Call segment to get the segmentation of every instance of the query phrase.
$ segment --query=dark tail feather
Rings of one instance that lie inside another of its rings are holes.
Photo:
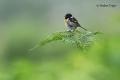
[[[86,31],[89,31],[87,29],[83,27],[78,23],[78,27],[80,27]]]
[[[88,30],[86,29],[81,26],[80,27],[86,31]]]
[[[86,31],[88,30],[86,29],[80,25],[78,26],[80,27]]]

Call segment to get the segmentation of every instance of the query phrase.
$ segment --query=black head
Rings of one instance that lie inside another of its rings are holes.
[[[68,13],[65,15],[65,19],[72,17],[72,14]]]

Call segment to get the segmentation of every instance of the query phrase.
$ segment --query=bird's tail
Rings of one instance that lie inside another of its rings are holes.
[[[87,29],[81,26],[80,27],[86,31],[87,31]]]
[[[87,29],[83,27],[79,24],[78,28],[79,27],[80,27],[86,31],[89,31]]]

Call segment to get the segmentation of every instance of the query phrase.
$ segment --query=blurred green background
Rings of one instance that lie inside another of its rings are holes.
[[[120,24],[120,0],[0,0],[0,80],[120,80]],[[60,46],[64,45],[62,44],[58,46],[52,44],[45,47],[44,50],[38,49],[29,53],[29,49],[30,49],[37,44],[43,39],[50,34],[61,31],[67,31],[63,21],[65,13],[72,13],[78,20],[82,26],[93,32],[98,31],[103,33],[90,49],[87,51],[74,50],[67,52]],[[97,4],[113,4],[118,5],[115,7],[96,7]]]

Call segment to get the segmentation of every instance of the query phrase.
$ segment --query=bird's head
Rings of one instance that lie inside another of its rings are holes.
[[[66,18],[64,19],[67,19],[73,16],[72,15],[71,13],[67,13],[64,17]]]

